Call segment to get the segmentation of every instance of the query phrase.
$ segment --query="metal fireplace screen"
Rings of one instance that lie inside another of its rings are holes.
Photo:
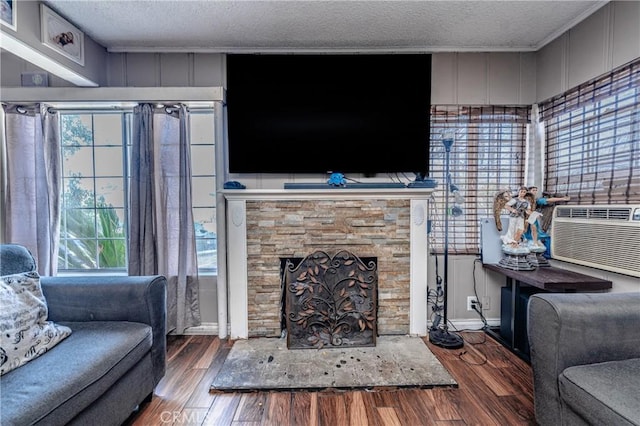
[[[322,251],[317,251],[298,262],[294,259],[286,259],[283,273],[285,316],[287,335],[287,344],[289,349],[339,347],[375,346],[377,331],[377,258],[360,258],[349,252],[342,250],[332,257]]]

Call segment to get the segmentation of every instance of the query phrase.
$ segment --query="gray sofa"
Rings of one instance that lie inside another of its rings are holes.
[[[124,276],[83,276],[79,277],[41,277],[40,281],[49,311],[49,320],[71,328],[72,333],[49,351],[0,377],[0,424],[6,426],[35,424],[40,425],[121,425],[142,402],[150,400],[155,386],[165,373],[166,351],[166,279],[161,276],[132,277]],[[20,245],[2,244],[0,248],[0,276],[36,270],[35,262],[29,251]]]
[[[640,425],[640,293],[538,293],[530,297],[528,312],[528,332],[534,383],[534,399],[536,420],[541,425]]]

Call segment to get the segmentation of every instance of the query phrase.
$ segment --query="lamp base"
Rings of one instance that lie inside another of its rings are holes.
[[[461,336],[455,333],[444,330],[440,328],[432,328],[429,332],[429,341],[433,344],[440,347],[447,349],[457,349],[463,347],[464,342]]]

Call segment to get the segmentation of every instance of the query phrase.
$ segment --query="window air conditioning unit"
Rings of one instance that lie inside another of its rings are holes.
[[[634,205],[627,205],[565,205],[557,206],[554,210],[551,231],[551,255],[555,259],[632,276],[640,277],[640,251],[638,243],[640,239],[640,204]]]

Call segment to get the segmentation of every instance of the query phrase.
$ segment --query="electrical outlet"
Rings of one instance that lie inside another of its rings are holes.
[[[468,296],[467,299],[467,311],[473,311],[473,304],[478,305],[478,299],[474,296]]]

